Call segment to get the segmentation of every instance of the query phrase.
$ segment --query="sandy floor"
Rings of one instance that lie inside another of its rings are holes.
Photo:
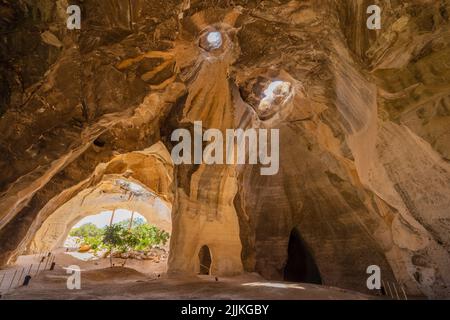
[[[14,265],[0,270],[0,295],[3,295],[22,285],[27,274],[31,275],[34,280],[38,279],[44,269],[49,270],[52,262],[55,261],[57,265],[57,269],[66,272],[64,268],[74,265],[78,266],[82,272],[110,268],[110,259],[99,259],[88,261],[84,261],[76,258],[70,253],[66,253],[64,249],[56,251],[50,258],[47,254],[33,255],[28,255],[20,256]],[[165,274],[167,270],[167,263],[166,259],[161,259],[159,263],[148,260],[142,260],[113,258],[113,262],[114,266],[122,266],[125,262],[125,266],[135,270],[145,276],[151,278],[156,278],[160,275]]]
[[[113,258],[113,262],[114,266],[119,267],[125,263],[125,267],[133,269],[147,276],[155,277],[159,274],[164,274],[167,270],[167,260],[161,260],[158,264],[150,260],[142,260]],[[56,254],[55,260],[59,266],[66,266],[75,265],[79,266],[82,271],[88,271],[93,270],[110,268],[110,262],[109,258],[105,259],[99,259],[91,261],[86,261],[80,260],[76,258],[69,254],[63,253],[65,252],[61,252]]]
[[[70,255],[61,252],[56,254],[57,267],[52,271],[45,271],[33,276],[29,286],[12,289],[7,292],[3,290],[2,299],[245,299],[286,299],[290,300],[305,299],[371,299],[376,298],[359,293],[330,287],[308,284],[268,281],[256,274],[247,274],[237,277],[219,278],[217,282],[215,276],[196,276],[188,278],[166,278],[166,260],[159,263],[142,260],[127,260],[125,267],[121,267],[124,260],[120,259],[114,259],[115,267],[111,268],[109,259],[101,259],[93,261],[84,261],[77,259]],[[81,290],[71,290],[67,289],[68,274],[66,268],[72,265],[78,265],[81,270]],[[36,257],[22,257],[14,268],[22,268],[31,262],[35,261]]]
[[[85,271],[81,275],[81,290],[68,290],[66,284],[68,276],[65,270],[59,267],[53,271],[46,271],[41,273],[33,279],[28,287],[20,287],[3,295],[2,299],[53,299],[57,300],[64,299],[194,299],[285,299],[293,300],[302,299],[368,299],[373,298],[362,294],[339,289],[322,286],[307,284],[267,281],[254,274],[249,274],[237,277],[227,278],[219,278],[217,282],[215,277],[206,276],[178,279],[167,278],[163,275],[159,278],[142,274],[133,269],[118,267]]]

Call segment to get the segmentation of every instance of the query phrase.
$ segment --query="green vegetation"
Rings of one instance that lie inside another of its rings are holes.
[[[99,228],[93,223],[87,223],[77,228],[72,229],[69,235],[71,236],[80,238],[80,244],[89,244],[92,250],[97,251],[100,247],[102,243],[103,233],[104,235],[104,230]]]
[[[133,229],[141,225],[147,224],[144,219],[137,217],[138,218],[134,218],[133,221],[132,227]],[[116,223],[124,228],[129,228],[130,222],[131,219],[127,219],[120,222]]]
[[[80,228],[75,228],[71,230],[69,235],[71,236],[78,237],[82,238],[95,237],[99,236],[103,234],[103,230],[97,227],[95,224],[91,223],[86,223],[79,227]]]
[[[69,235],[80,238],[80,244],[88,244],[94,252],[104,249],[111,253],[115,251],[124,252],[131,250],[137,250],[141,251],[150,250],[155,245],[166,244],[170,236],[167,232],[156,227],[148,224],[141,218],[134,218],[131,230],[130,228],[130,219],[100,229],[91,223],[84,224],[78,228],[72,229]]]
[[[133,249],[140,250],[144,250],[152,246],[161,244],[165,245],[168,240],[170,235],[165,231],[160,229],[155,226],[153,226],[146,224],[141,224],[132,229],[132,237],[136,238],[136,243]]]

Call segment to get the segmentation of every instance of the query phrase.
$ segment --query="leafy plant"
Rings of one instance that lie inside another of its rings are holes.
[[[133,222],[132,227],[133,228],[137,227],[141,225],[147,224],[144,219],[143,219],[139,217],[135,217],[137,218],[133,218]],[[131,219],[128,219],[121,221],[116,224],[119,224],[125,228],[129,228],[130,222]]]
[[[107,249],[109,253],[111,266],[112,266],[112,256],[114,252],[126,252],[130,250],[137,250],[142,251],[151,249],[155,245],[166,244],[170,236],[168,232],[148,224],[141,218],[134,218],[131,230],[130,228],[130,219],[102,228],[98,228],[93,223],[88,223],[74,229],[70,232],[70,236],[81,238],[79,243],[89,245],[91,249],[95,252],[102,249]]]
[[[134,249],[139,250],[143,250],[151,248],[154,245],[158,245],[162,243],[164,246],[168,240],[170,235],[165,231],[160,229],[155,226],[151,226],[147,224],[143,224],[138,226],[132,230],[135,236],[138,240],[138,243],[134,247]]]
[[[107,247],[110,254],[110,264],[112,268],[112,254],[114,250],[115,249],[119,249],[123,247],[124,245],[124,241],[122,237],[122,233],[124,229],[121,225],[117,224],[113,224],[113,225],[105,227],[104,232],[102,243]]]
[[[95,224],[91,223],[87,223],[77,228],[73,228],[70,232],[69,234],[70,236],[83,238],[94,237],[102,236],[103,234],[103,229],[97,227]]]
[[[83,244],[88,244],[93,251],[96,252],[100,249],[101,249],[103,241],[103,235],[98,235],[100,236],[90,237],[84,238]]]

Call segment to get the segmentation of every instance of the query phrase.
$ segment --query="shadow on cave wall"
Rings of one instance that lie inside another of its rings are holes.
[[[294,228],[291,232],[289,240],[288,251],[288,256],[286,265],[284,269],[284,280],[294,282],[304,282],[309,283],[322,284],[322,280],[318,268],[312,255],[306,244],[302,238],[298,228]]]
[[[198,254],[200,267],[199,272],[200,275],[209,275],[210,273],[211,264],[212,260],[210,250],[208,246],[204,245],[205,246],[202,246]]]

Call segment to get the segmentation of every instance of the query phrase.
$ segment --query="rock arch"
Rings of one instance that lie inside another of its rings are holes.
[[[97,213],[102,210],[112,209],[119,206],[125,209],[131,209],[135,208],[141,211],[149,221],[154,221],[170,229],[171,214],[170,209],[163,212],[154,208],[147,200],[151,198],[156,198],[164,205],[170,208],[174,197],[172,192],[173,166],[170,155],[162,143],[157,143],[144,150],[115,156],[110,162],[99,164],[89,178],[70,188],[63,191],[49,201],[39,212],[21,243],[10,257],[10,261],[22,253],[30,251],[32,252],[51,249],[59,244],[66,233],[70,231],[70,226],[76,223],[81,217]],[[129,197],[130,193],[123,184],[128,181],[141,186],[144,192],[138,201],[130,201]],[[48,236],[49,229],[53,234]]]
[[[172,204],[160,198],[151,191],[146,191],[145,195],[135,198],[130,193],[126,193],[117,183],[117,177],[108,177],[96,186],[82,191],[76,196],[71,199],[49,216],[37,231],[30,246],[30,253],[38,253],[46,251],[51,251],[62,246],[72,227],[80,220],[85,217],[99,213],[103,211],[109,211],[117,209],[126,209],[130,211],[136,211],[145,217],[148,223],[155,225],[168,232],[171,233],[172,229],[171,216]]]
[[[366,266],[378,264],[386,280],[403,282],[408,294],[448,298],[450,285],[449,179],[450,175],[449,110],[448,80],[450,76],[447,8],[437,1],[415,1],[412,7],[393,0],[383,19],[383,30],[374,33],[363,26],[367,1],[266,1],[271,5],[254,7],[250,1],[238,1],[242,6],[230,6],[234,1],[205,1],[165,1],[162,7],[149,1],[97,0],[82,1],[87,15],[80,38],[66,32],[65,15],[56,1],[45,1],[45,5],[6,0],[1,2],[8,17],[0,22],[6,29],[4,45],[15,43],[14,50],[5,50],[5,61],[14,61],[14,68],[0,63],[0,173],[0,266],[6,264],[25,251],[44,222],[61,207],[84,190],[92,190],[104,180],[114,176],[141,184],[172,205],[173,233],[169,272],[195,275],[199,247],[207,242],[214,255],[212,273],[231,274],[256,271],[269,278],[281,280],[288,250],[288,234],[298,225],[315,259],[325,284],[365,291]],[[170,132],[179,127],[190,129],[195,120],[202,120],[206,128],[236,128],[259,127],[280,129],[280,173],[270,179],[259,176],[259,168],[239,167],[173,166],[170,162]],[[261,103],[261,91],[274,79],[289,83],[288,94]],[[213,48],[204,41],[212,30],[220,32],[222,43]],[[49,31],[36,38],[36,24]],[[148,22],[157,16],[157,22],[149,26]]]

